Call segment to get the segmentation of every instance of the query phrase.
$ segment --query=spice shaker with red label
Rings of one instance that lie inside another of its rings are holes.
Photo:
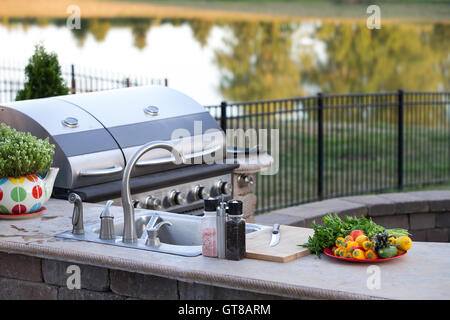
[[[219,199],[210,197],[204,200],[204,215],[201,222],[202,238],[202,255],[209,257],[218,257],[217,242],[217,232],[216,211],[219,203]]]

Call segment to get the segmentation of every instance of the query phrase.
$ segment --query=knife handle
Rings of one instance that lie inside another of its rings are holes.
[[[275,234],[277,234],[278,233],[280,228],[280,224],[274,224],[272,233]]]

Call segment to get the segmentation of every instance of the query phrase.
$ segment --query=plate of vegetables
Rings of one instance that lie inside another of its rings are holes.
[[[408,231],[404,229],[387,229],[362,216],[361,218],[345,216],[343,220],[336,215],[329,214],[322,219],[321,226],[313,222],[314,235],[310,236],[307,243],[300,245],[309,249],[318,256],[322,253],[332,258],[340,260],[356,262],[368,262],[372,263],[392,260],[404,256],[412,246],[412,241],[409,237]]]

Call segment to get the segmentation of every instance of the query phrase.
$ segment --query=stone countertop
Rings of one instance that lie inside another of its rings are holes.
[[[204,257],[186,257],[80,241],[55,238],[54,235],[71,229],[72,206],[66,201],[51,199],[47,204],[47,211],[39,217],[26,220],[0,220],[0,251],[91,265],[160,276],[183,281],[199,283],[295,298],[354,299],[450,299],[450,244],[416,242],[406,256],[400,259],[378,264],[380,273],[381,289],[368,290],[367,280],[372,274],[368,272],[369,264],[349,263],[334,260],[325,256],[320,259],[313,254],[288,263],[280,263],[246,259],[239,261],[230,261]],[[102,206],[97,204],[84,204],[85,224],[97,222]],[[121,217],[121,207],[112,207],[112,211],[117,218]]]
[[[269,169],[275,160],[269,154],[264,152],[265,153],[256,154],[252,153],[247,156],[239,155],[235,160],[240,166],[234,170],[235,173],[240,174],[248,174],[260,172]]]

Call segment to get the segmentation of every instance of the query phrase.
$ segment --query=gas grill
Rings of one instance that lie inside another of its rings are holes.
[[[68,193],[75,192],[86,202],[101,202],[111,199],[115,200],[115,204],[120,205],[122,175],[127,162],[139,147],[151,141],[163,141],[172,143],[191,162],[187,164],[176,164],[171,153],[163,149],[156,149],[147,153],[137,162],[131,181],[131,193],[137,207],[166,211],[197,214],[202,206],[202,198],[209,196],[219,196],[223,194],[229,199],[232,195],[232,172],[238,165],[216,160],[225,160],[226,152],[224,135],[214,118],[199,104],[189,97],[175,90],[165,87],[136,87],[130,88],[7,103],[0,106],[0,121],[18,130],[29,132],[39,138],[48,138],[56,146],[53,166],[60,168],[55,184],[53,198],[67,199]],[[215,158],[214,164],[204,160]]]

